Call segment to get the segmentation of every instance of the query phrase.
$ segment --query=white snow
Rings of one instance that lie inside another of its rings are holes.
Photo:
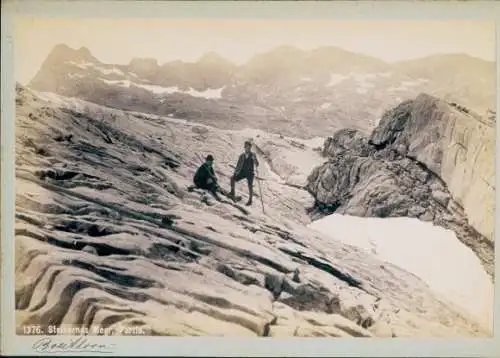
[[[389,91],[404,91],[410,89],[410,87],[414,87],[429,82],[429,80],[428,79],[420,78],[413,81],[402,81],[398,87],[393,87],[389,88]]]
[[[100,79],[100,80],[108,84],[112,84],[124,87],[129,87],[133,84],[131,81],[127,80],[109,80],[101,78]]]
[[[85,76],[81,74],[72,73],[68,73],[68,77],[72,79],[75,78],[82,78]]]
[[[416,86],[420,83],[416,81],[402,81],[401,83],[401,87],[405,87],[405,88],[409,87]]]
[[[348,76],[332,73],[330,73],[330,80],[328,84],[325,86],[334,86],[342,82],[348,78],[350,77]]]
[[[322,109],[327,109],[333,104],[329,102],[325,102],[327,103],[323,103],[320,107]]]
[[[209,98],[221,98],[224,87],[221,88],[215,89],[208,89],[204,91],[195,91],[194,89],[190,89],[188,92],[184,92],[192,96],[198,97]]]
[[[210,127],[205,125],[196,123],[188,122],[187,120],[173,117],[173,114],[169,114],[166,118],[165,116],[165,120],[171,123],[186,125],[191,127],[196,125],[197,126],[206,128],[210,128]]]
[[[52,92],[45,92],[31,91],[36,93],[37,97],[43,100],[51,102],[61,107],[73,107],[79,110],[85,110],[85,103],[80,99],[73,97],[67,97],[56,94]]]
[[[378,74],[353,74],[355,73],[351,74],[351,78],[352,76],[358,84],[359,86],[356,90],[356,92],[360,94],[364,94],[368,92],[369,89],[374,87],[375,85],[368,80],[376,78]]]
[[[449,301],[466,310],[488,328],[492,328],[493,310],[493,285],[478,259],[472,251],[458,240],[454,232],[435,225],[412,218],[364,218],[333,214],[312,223],[309,227],[340,241],[361,248],[373,253],[379,258],[412,273],[427,283],[432,290]]]
[[[122,75],[120,76],[125,76],[124,72],[119,69],[114,67],[112,68],[106,68],[98,66],[94,63],[88,62],[83,62],[67,61],[67,63],[71,64],[83,69],[87,69],[88,67],[92,67],[97,70],[106,75],[115,74]],[[134,76],[137,77],[137,75]]]
[[[101,78],[99,79],[106,83],[126,87],[136,86],[147,90],[156,94],[163,94],[182,93],[190,95],[194,97],[201,97],[209,99],[212,98],[221,98],[221,94],[224,87],[216,89],[208,89],[204,91],[197,91],[193,89],[186,91],[180,90],[177,86],[171,87],[166,87],[155,85],[137,84],[128,80],[108,80]]]
[[[381,119],[379,116],[378,118],[374,118],[372,121],[372,126],[378,126],[381,120]]]
[[[134,84],[132,85],[139,87],[140,87],[156,94],[164,94],[166,93],[170,94],[174,93],[179,92],[178,88],[176,87],[164,87],[156,85]]]
[[[93,67],[95,66],[94,63],[88,62],[82,62],[78,63],[73,61],[66,62],[74,65],[80,68],[85,69],[88,67]]]
[[[113,74],[113,73],[116,74],[123,76],[125,76],[124,72],[119,69],[115,68],[113,68],[109,69],[96,66],[94,67],[102,73],[106,75]]]
[[[356,81],[361,82],[366,82],[371,79],[375,79],[379,74],[375,74],[357,73],[350,73],[350,76],[354,78]]]
[[[270,166],[265,160],[261,160],[261,166],[264,167],[264,173],[260,172],[259,173],[260,176],[265,178],[265,179],[273,181],[280,184],[284,184],[285,180],[278,175]]]
[[[369,80],[373,80],[379,77],[388,77],[392,74],[387,72],[379,73],[359,73],[351,72],[347,75],[344,75],[332,73],[330,75],[330,82],[325,86],[334,86],[348,79],[352,79],[356,81],[360,87],[357,91],[359,93],[366,93],[368,89],[373,88],[375,85]]]

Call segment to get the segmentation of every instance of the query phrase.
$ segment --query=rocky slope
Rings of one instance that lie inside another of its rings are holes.
[[[252,208],[210,201],[208,207],[201,198],[202,193],[186,191],[201,156],[211,152],[215,155],[217,173],[224,184],[249,132],[219,129],[174,119],[107,108],[80,100],[38,93],[19,86],[17,90],[16,139],[16,302],[17,324],[25,323],[61,326],[103,327],[125,335],[124,329],[143,328],[147,334],[155,335],[389,337],[393,336],[426,337],[490,336],[491,329],[477,325],[474,319],[433,291],[418,277],[354,247],[342,243],[306,227],[310,220],[303,208],[314,204],[309,194],[294,185],[305,181],[305,176],[296,169],[293,183],[288,183],[293,165],[286,165],[286,156],[266,156],[271,145],[301,151],[311,162],[323,160],[313,145],[263,133],[256,139],[263,161],[259,174],[266,212],[262,212],[258,198]],[[355,142],[360,151],[377,151],[360,137],[344,135],[338,140]],[[426,212],[437,214],[440,209],[432,202],[433,209]],[[443,184],[432,179],[444,194]],[[413,160],[406,166],[416,171]],[[271,164],[279,158],[281,165]],[[377,162],[366,166],[383,166]]]
[[[329,161],[316,168],[309,178],[307,188],[316,198],[315,211],[318,216],[333,212],[361,216],[386,217],[415,217],[453,230],[461,240],[474,250],[483,262],[488,273],[492,275],[494,270],[494,257],[493,240],[495,201],[494,171],[495,131],[494,122],[487,118],[477,116],[462,106],[452,105],[423,93],[414,100],[405,102],[385,113],[379,125],[368,137],[354,130],[347,129],[337,132],[324,143],[323,154]]]
[[[132,59],[128,65],[103,64],[85,48],[74,50],[65,45],[57,45],[28,85],[35,90],[53,92],[64,96],[80,98],[109,107],[187,119],[223,128],[243,129],[251,123],[251,127],[295,137],[322,136],[325,131],[331,132],[347,127],[357,129],[367,134],[374,128],[385,110],[424,91],[451,101],[457,101],[481,113],[495,108],[495,64],[461,55],[446,55],[393,64],[386,63],[378,59],[332,47],[323,47],[308,52],[285,46],[255,56],[243,65],[237,66],[211,52],[192,63],[176,61],[161,65],[154,59]]]

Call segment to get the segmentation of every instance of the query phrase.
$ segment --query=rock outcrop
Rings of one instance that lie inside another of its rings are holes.
[[[329,161],[316,168],[310,176],[307,188],[316,198],[315,213],[320,215],[333,212],[358,216],[391,217],[405,216],[418,218],[454,230],[459,238],[476,252],[484,264],[487,271],[492,275],[494,258],[493,241],[495,191],[494,184],[494,125],[479,116],[468,113],[431,96],[423,94],[411,101],[405,101],[385,114],[371,136],[367,137],[356,131],[347,129],[339,131],[325,141],[323,153]]]
[[[32,324],[87,328],[106,328],[109,334],[131,334],[139,330],[145,334],[181,336],[186,335],[233,336],[428,337],[490,336],[491,332],[432,291],[421,279],[393,265],[378,260],[363,251],[335,241],[307,228],[302,222],[309,220],[303,209],[312,200],[305,191],[278,182],[262,167],[262,190],[265,196],[266,215],[257,204],[247,209],[228,202],[213,202],[208,206],[200,200],[200,192],[186,190],[201,158],[196,154],[214,153],[217,173],[222,183],[229,183],[230,165],[236,158],[246,137],[237,131],[225,131],[167,118],[111,109],[79,100],[45,95],[18,87],[16,118],[16,265],[15,294],[17,325]],[[366,163],[368,169],[380,164]]]

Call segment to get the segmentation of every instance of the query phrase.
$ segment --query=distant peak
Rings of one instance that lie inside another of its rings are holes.
[[[87,47],[81,47],[78,49],[78,53],[79,53],[86,56],[91,57],[92,57],[92,55],[90,51]]]
[[[64,51],[68,52],[71,51],[75,51],[72,48],[67,45],[63,43],[58,43],[60,44],[55,45],[52,51],[52,52],[59,51]]]
[[[152,58],[134,57],[129,63],[130,66],[138,66],[140,67],[145,66],[149,66],[158,67],[158,63],[157,59]]]
[[[294,46],[288,45],[281,45],[277,47],[276,46],[275,51],[282,51],[297,52],[301,52],[303,51]]]
[[[99,62],[91,53],[89,49],[85,47],[82,47],[77,50],[74,49],[65,44],[56,44],[52,50],[45,61],[52,64],[59,63],[69,61],[75,61],[79,62],[83,61],[94,62],[94,63]]]
[[[351,54],[359,56],[363,55],[364,57],[364,54],[354,52],[340,47],[334,46],[320,46],[310,51],[311,54],[331,55],[346,54]]]
[[[281,45],[269,51],[268,54],[272,54],[289,55],[295,55],[304,53],[304,51],[296,47],[289,45]]]
[[[213,51],[209,51],[205,53],[199,58],[198,63],[209,63],[222,64],[227,65],[232,63],[227,59],[218,54],[217,52]]]
[[[205,52],[200,58],[200,60],[207,59],[222,59],[222,55],[221,57],[217,52],[213,51],[207,51],[209,52]]]

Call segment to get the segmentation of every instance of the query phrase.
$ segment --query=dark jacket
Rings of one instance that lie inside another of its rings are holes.
[[[194,176],[193,180],[195,184],[205,184],[210,177],[214,182],[218,182],[217,181],[213,167],[206,162],[205,162],[198,168]]]
[[[250,152],[250,156],[246,157],[246,153],[242,153],[239,157],[236,167],[235,172],[236,175],[243,174],[249,175],[253,175],[254,173],[255,166],[258,166],[259,164],[258,160],[255,154],[256,153]]]

